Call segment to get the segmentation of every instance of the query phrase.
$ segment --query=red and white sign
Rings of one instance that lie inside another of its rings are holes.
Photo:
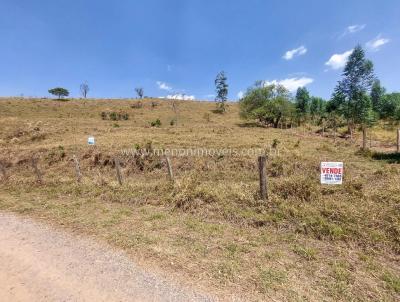
[[[343,174],[343,162],[321,162],[321,184],[342,184]]]

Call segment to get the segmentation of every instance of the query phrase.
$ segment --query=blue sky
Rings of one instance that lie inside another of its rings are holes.
[[[189,0],[130,0],[109,1],[101,0],[0,0],[0,95],[48,96],[47,89],[60,85],[70,90],[72,96],[79,96],[79,84],[86,81],[90,84],[90,97],[135,97],[134,87],[144,87],[145,95],[157,97],[184,93],[197,99],[213,99],[215,75],[223,69],[228,77],[230,99],[237,99],[238,95],[257,80],[282,83],[293,91],[298,85],[306,85],[313,95],[329,98],[336,83],[340,78],[342,67],[350,50],[359,42],[366,50],[367,56],[374,62],[376,74],[388,91],[400,91],[400,1],[393,0],[377,1],[331,1]]]

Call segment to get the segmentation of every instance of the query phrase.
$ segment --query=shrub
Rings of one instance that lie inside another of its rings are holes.
[[[283,175],[284,173],[284,164],[282,159],[277,157],[270,162],[269,168],[268,166],[269,175],[273,177],[278,177]]]
[[[271,147],[275,149],[276,147],[277,149],[277,147],[280,142],[278,139],[274,139],[272,143]]]
[[[160,127],[161,126],[161,122],[160,119],[156,119],[156,120],[151,122],[151,126],[154,127]]]
[[[109,115],[109,119],[114,121],[118,120],[118,114],[115,112],[111,112]]]
[[[129,114],[124,112],[117,112],[114,111],[110,112],[101,112],[101,118],[104,120],[110,120],[114,121],[123,120],[128,120],[129,118]]]
[[[143,107],[143,103],[140,101],[136,101],[138,102],[134,102],[133,105],[132,103],[130,107],[134,109],[139,109]]]

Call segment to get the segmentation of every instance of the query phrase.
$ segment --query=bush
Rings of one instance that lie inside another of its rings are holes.
[[[123,120],[128,120],[129,118],[129,114],[124,112],[117,112],[114,111],[110,112],[101,112],[101,116],[102,120],[110,120],[114,121]]]
[[[270,162],[270,166],[268,167],[269,175],[273,177],[278,177],[284,175],[284,164],[282,159],[278,157],[276,157]]]
[[[272,148],[276,149],[277,147],[280,142],[278,139],[274,139],[271,146]]]
[[[158,119],[156,120],[151,122],[151,126],[154,127],[160,127],[161,126],[161,122],[160,119]]]
[[[143,103],[140,101],[136,101],[138,102],[133,103],[130,107],[134,109],[139,109],[143,107]]]

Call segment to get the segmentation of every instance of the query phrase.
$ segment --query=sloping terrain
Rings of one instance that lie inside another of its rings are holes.
[[[227,114],[213,114],[214,104],[205,102],[177,101],[175,108],[169,100],[143,100],[141,105],[135,100],[76,100],[66,101],[1,99],[0,104],[0,159],[4,172],[0,184],[0,208],[53,223],[83,234],[89,234],[125,251],[133,259],[203,288],[209,289],[224,300],[242,299],[252,301],[397,301],[400,295],[400,171],[397,154],[392,154],[396,137],[395,128],[387,125],[373,130],[371,145],[379,154],[359,152],[359,145],[340,137],[336,139],[327,131],[324,138],[315,126],[287,129],[264,128],[239,119],[237,104],[230,104]],[[319,166],[321,161],[344,161],[344,183],[340,186],[322,186],[319,182]],[[269,154],[267,163],[269,195],[268,203],[258,199],[257,157],[261,150]],[[175,182],[169,182],[165,158],[151,151],[155,149],[189,149],[215,150],[206,156],[194,155],[170,156]],[[118,185],[114,162],[116,156],[120,160],[123,185]],[[81,183],[76,182],[74,155],[79,159],[82,175]],[[38,184],[31,157],[35,158],[43,181]],[[95,136],[96,146],[87,146],[87,136]],[[214,151],[233,150],[231,153]]]

